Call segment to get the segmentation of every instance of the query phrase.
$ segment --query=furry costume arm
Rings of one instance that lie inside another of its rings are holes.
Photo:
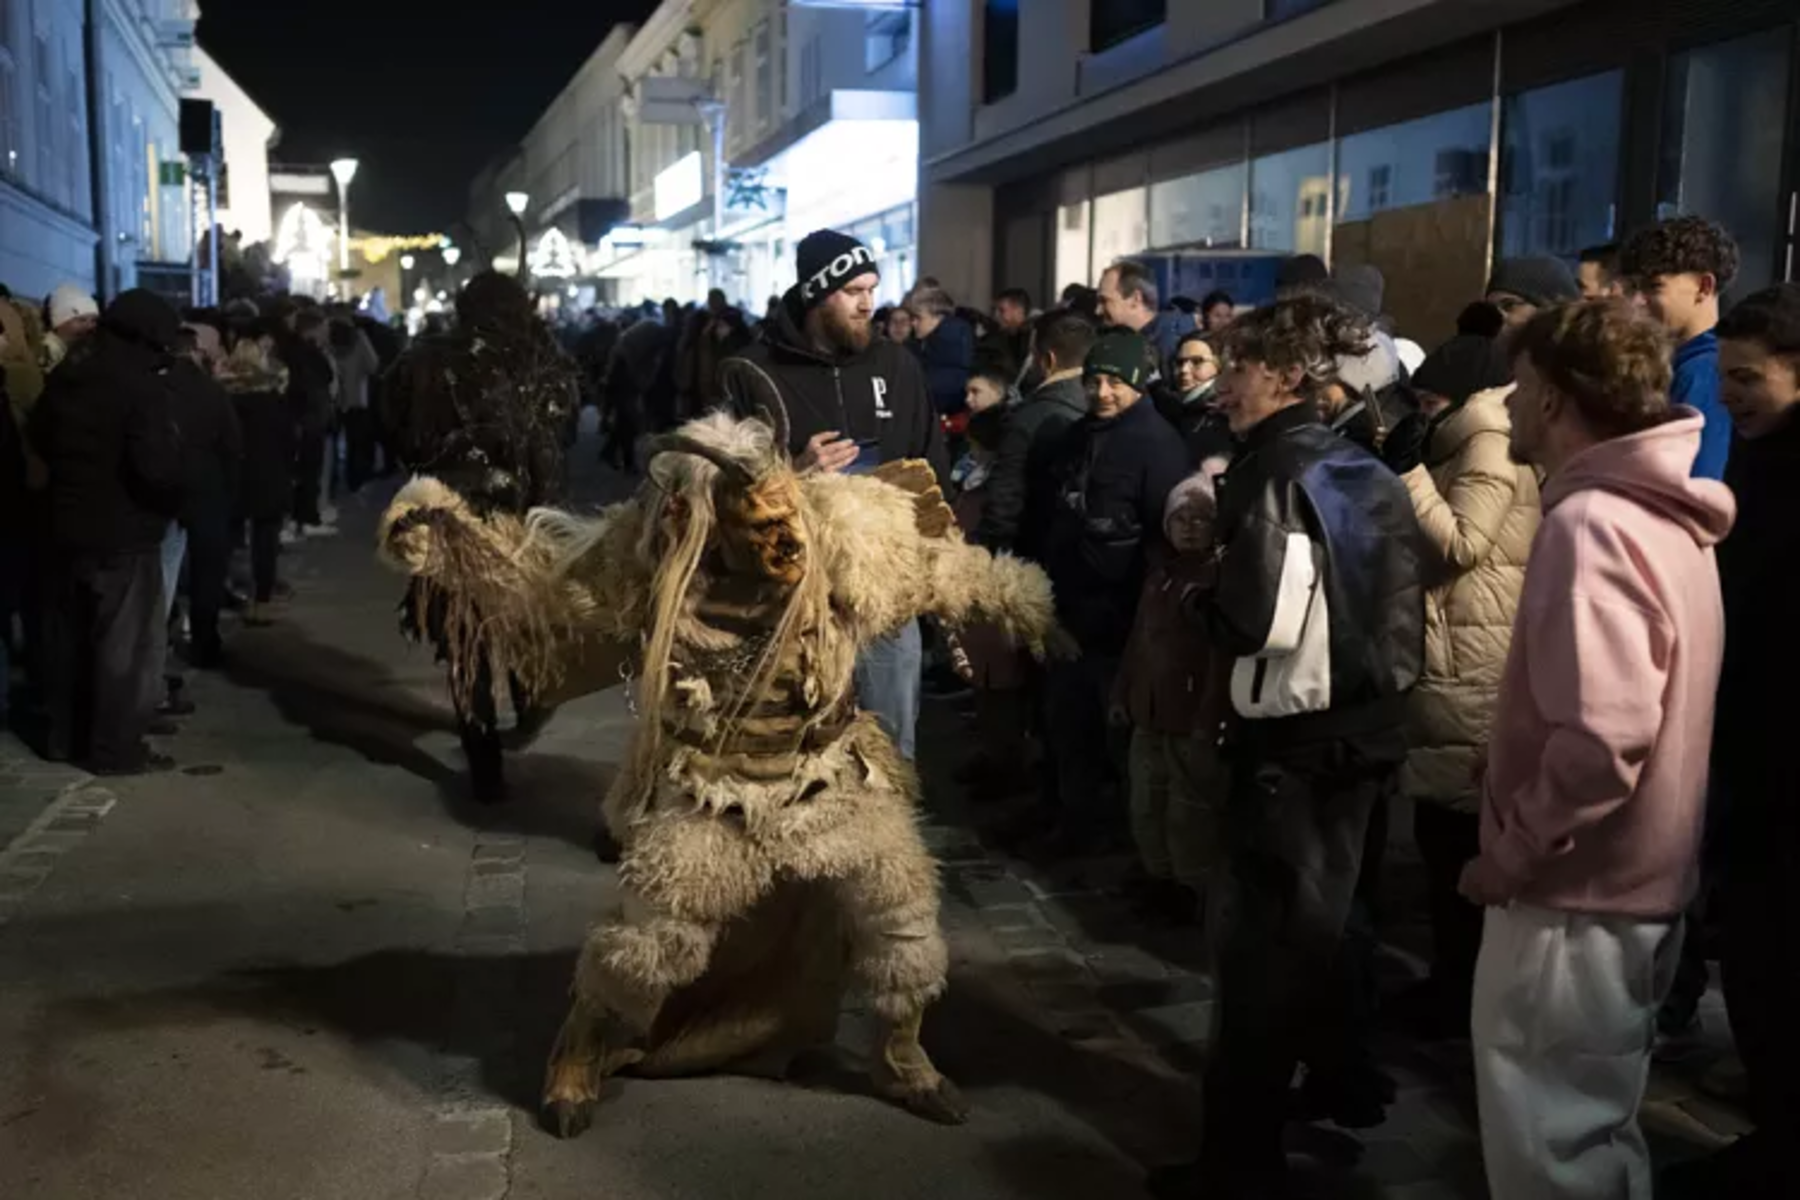
[[[1050,581],[1036,564],[966,544],[958,531],[937,518],[942,502],[881,478],[868,476],[817,475],[805,477],[806,496],[815,519],[814,535],[830,578],[835,606],[856,623],[859,643],[876,640],[918,616],[933,616],[952,626],[989,621],[1041,658],[1057,633]]]
[[[443,634],[453,661],[472,661],[479,647],[496,651],[534,695],[551,702],[618,684],[620,667],[630,660],[641,625],[646,584],[634,565],[641,515],[635,503],[617,506],[588,521],[550,512],[534,513],[529,524],[509,515],[477,516],[457,493],[430,477],[415,477],[397,496],[379,523],[378,544],[382,558],[422,582],[420,604],[444,603]]]

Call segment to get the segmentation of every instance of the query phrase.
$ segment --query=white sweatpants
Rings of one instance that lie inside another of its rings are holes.
[[[1658,1010],[1673,981],[1682,939],[1681,922],[1584,915],[1515,905],[1487,910],[1474,987],[1472,1027],[1484,1159],[1492,1200],[1651,1200],[1653,1170],[1636,1116],[1645,1088]]]

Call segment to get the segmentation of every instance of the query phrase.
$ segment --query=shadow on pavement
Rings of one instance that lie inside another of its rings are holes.
[[[474,1065],[480,1090],[528,1113],[536,1111],[543,1064],[563,1016],[576,957],[573,949],[512,956],[466,956],[394,948],[322,965],[278,964],[235,970],[196,986],[55,1003],[39,1030],[39,1052],[53,1056],[91,1031],[124,1032],[206,1023],[227,1015],[274,1023],[305,1033],[334,1032],[429,1093],[443,1082],[439,1057],[396,1052],[394,1043],[406,1043]],[[1128,1159],[1155,1163],[1179,1152],[1197,1126],[1194,1092],[1176,1077],[1150,1073],[1097,1047],[1085,1048],[1051,1033],[1006,999],[1004,984],[979,969],[953,972],[950,991],[927,1015],[924,1041],[939,1067],[969,1094],[979,1113],[984,1097],[1015,1089],[1039,1093],[1090,1127]],[[998,1162],[1025,1195],[1094,1196],[1121,1192],[1121,1162],[1075,1145],[1059,1147],[1069,1161],[1026,1154],[1024,1144],[1007,1144]],[[863,1044],[842,1045],[858,1020],[850,1017],[826,1068],[808,1071],[800,1081],[811,1090],[843,1094],[878,1105],[868,1088]],[[620,1088],[679,1088],[683,1081],[626,1079],[608,1087],[609,1099]],[[1068,1186],[1070,1170],[1095,1182],[1088,1191]]]
[[[265,693],[287,723],[306,729],[315,740],[351,750],[370,763],[396,767],[437,787],[447,812],[464,827],[558,838],[585,849],[592,844],[600,802],[615,770],[610,764],[528,750],[507,756],[506,767],[512,798],[507,804],[486,807],[473,800],[465,773],[419,743],[430,736],[454,746],[456,725],[448,708],[424,702],[385,664],[311,637],[295,622],[237,640],[224,676],[233,684]]]

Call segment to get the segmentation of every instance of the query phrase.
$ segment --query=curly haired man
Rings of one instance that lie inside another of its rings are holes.
[[[1731,421],[1720,400],[1716,328],[1720,319],[1722,295],[1738,273],[1740,257],[1736,243],[1722,226],[1698,216],[1680,216],[1633,234],[1619,254],[1620,272],[1634,297],[1676,342],[1670,403],[1695,408],[1706,419],[1692,471],[1696,478],[1723,479],[1731,443]]]

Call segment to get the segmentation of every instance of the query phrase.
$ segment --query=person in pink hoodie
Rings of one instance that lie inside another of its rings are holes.
[[[1472,1029],[1486,1170],[1494,1200],[1650,1200],[1652,1169],[1636,1115],[1644,1089],[1658,1010],[1679,960],[1683,910],[1694,891],[1706,793],[1714,700],[1725,638],[1715,547],[1731,529],[1736,506],[1723,483],[1690,477],[1704,421],[1695,410],[1669,406],[1670,354],[1667,335],[1619,301],[1595,300],[1548,309],[1529,319],[1510,344],[1518,386],[1510,399],[1513,454],[1544,472],[1542,524],[1533,544],[1493,726],[1481,808],[1481,852],[1462,873],[1462,894],[1488,908],[1474,989]]]

